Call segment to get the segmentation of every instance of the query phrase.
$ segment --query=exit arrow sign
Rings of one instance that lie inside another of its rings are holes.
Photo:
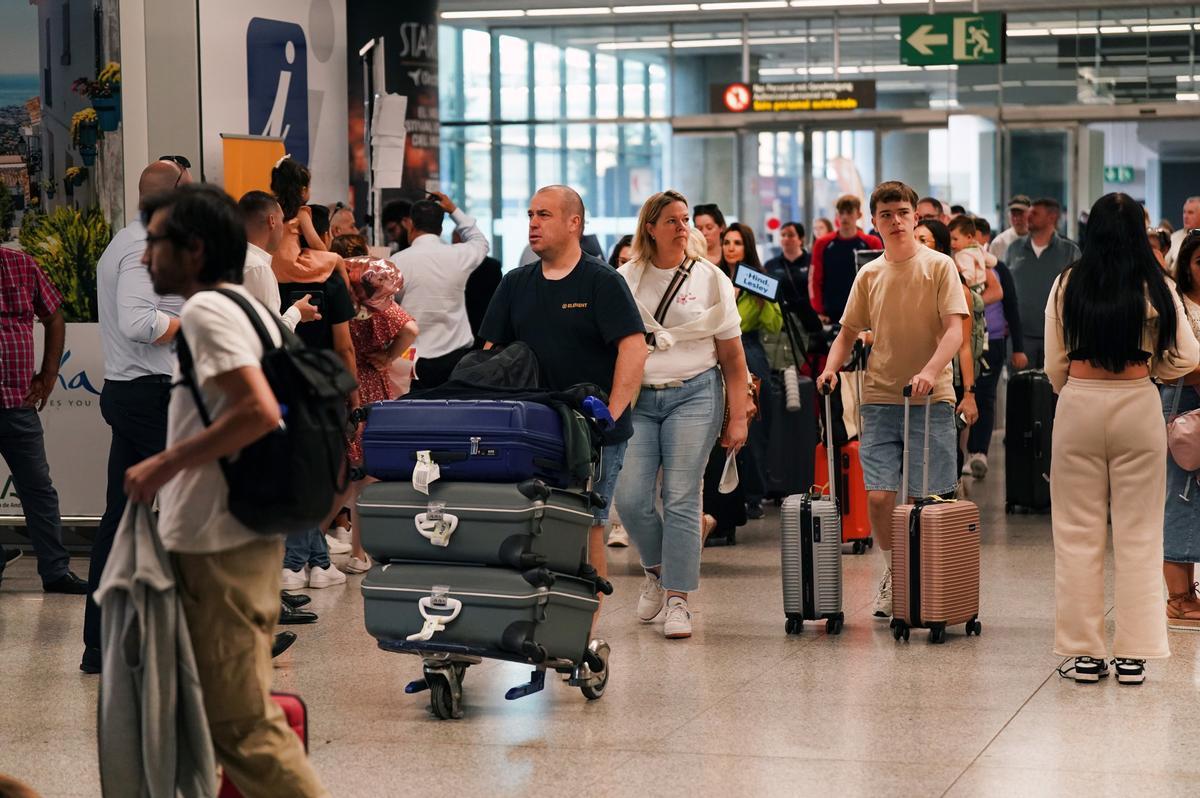
[[[954,14],[914,15],[901,16],[900,61],[907,65],[990,64],[1005,63],[1005,14],[996,12],[973,14],[964,13]]]

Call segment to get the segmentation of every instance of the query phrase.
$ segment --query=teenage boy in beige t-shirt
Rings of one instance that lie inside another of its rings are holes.
[[[915,497],[922,492],[924,397],[930,397],[929,494],[949,494],[955,490],[957,433],[954,418],[955,397],[950,363],[962,343],[962,318],[969,314],[954,260],[915,241],[917,194],[906,184],[892,180],[878,185],[870,199],[872,222],[883,238],[885,254],[864,266],[856,276],[825,371],[818,377],[818,386],[837,387],[837,370],[847,359],[858,333],[871,329],[874,341],[865,376],[861,408],[863,423],[860,452],[873,535],[884,558],[885,570],[874,604],[875,617],[886,618],[891,615],[890,521],[900,483],[903,440],[903,388],[910,384],[916,400],[910,424],[908,494]]]

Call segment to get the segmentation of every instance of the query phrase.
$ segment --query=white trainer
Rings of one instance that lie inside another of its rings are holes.
[[[347,562],[339,566],[340,570],[348,574],[359,574],[368,572],[371,568],[371,560],[369,555],[365,555],[362,559],[352,556],[348,558]]]
[[[350,544],[343,542],[333,535],[326,533],[325,538],[328,549],[330,555],[341,555],[350,553],[352,548]]]
[[[628,547],[630,542],[628,534],[623,525],[619,523],[613,523],[610,530],[607,543],[608,547]]]
[[[661,613],[666,601],[666,592],[661,583],[661,578],[649,571],[645,571],[646,578],[642,589],[637,608],[637,615],[640,620],[647,623],[651,622]]]
[[[892,573],[890,564],[886,569],[883,577],[879,585],[878,591],[873,604],[873,613],[876,618],[889,618],[892,614]]]
[[[281,589],[286,590],[293,590],[305,588],[308,583],[307,567],[303,568],[297,572],[284,567],[281,574]]]
[[[988,472],[988,464],[987,455],[982,453],[976,453],[971,455],[968,461],[968,466],[970,470],[971,476],[977,479],[984,479]]]
[[[323,588],[343,584],[348,580],[345,574],[333,566],[330,565],[323,568],[311,567],[308,580],[308,587],[313,588]]]
[[[352,535],[350,528],[343,526],[339,526],[328,532],[329,535],[335,538],[342,543],[348,543],[351,541]]]
[[[671,639],[689,638],[692,634],[691,614],[686,600],[678,596],[674,596],[668,599],[664,624],[664,633],[666,638]]]

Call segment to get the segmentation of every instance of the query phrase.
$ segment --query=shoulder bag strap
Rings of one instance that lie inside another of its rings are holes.
[[[692,259],[681,266],[673,277],[657,307],[653,317],[659,325],[663,325],[669,308],[689,275],[696,261]],[[654,334],[647,331],[645,335],[646,341],[649,346],[654,346]],[[651,265],[646,268],[655,268]]]

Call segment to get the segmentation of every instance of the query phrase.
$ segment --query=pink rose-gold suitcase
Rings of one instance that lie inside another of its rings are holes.
[[[891,556],[893,611],[891,626],[894,638],[908,640],[911,628],[929,628],[931,644],[944,643],[947,626],[963,623],[968,636],[981,634],[981,624],[978,620],[980,573],[980,517],[976,504],[963,500],[946,500],[928,496],[929,427],[930,401],[926,398],[922,497],[908,502],[908,448],[911,387],[905,387],[904,438],[901,481],[902,501],[893,511]]]

